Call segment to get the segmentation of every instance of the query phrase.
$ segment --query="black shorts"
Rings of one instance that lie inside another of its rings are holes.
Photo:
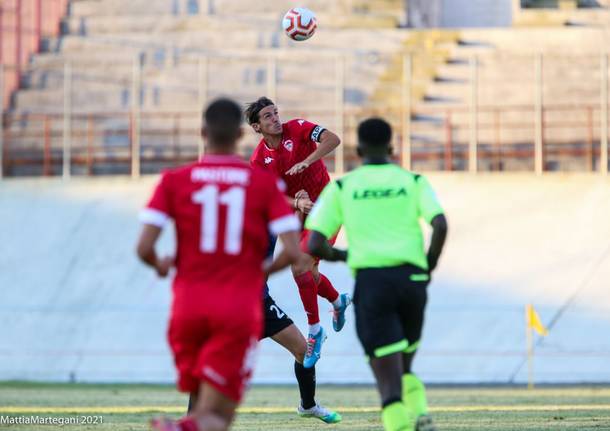
[[[262,339],[274,336],[276,334],[293,324],[293,322],[287,315],[275,302],[271,296],[267,295],[263,302],[264,310],[263,309],[264,321],[264,325]]]
[[[398,352],[410,353],[416,350],[421,336],[424,319],[424,314],[427,298],[428,273],[420,268],[410,265],[403,265],[394,267],[362,269],[357,271],[354,298],[357,334],[366,353],[370,358],[379,357]]]

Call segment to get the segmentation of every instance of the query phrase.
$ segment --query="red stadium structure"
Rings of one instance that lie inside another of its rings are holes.
[[[45,37],[58,35],[60,31],[60,20],[64,15],[69,0],[3,0],[0,4],[0,63],[3,67],[4,73],[2,85],[3,89],[3,106],[8,107],[12,92],[18,88],[23,67],[27,64],[31,55],[39,51],[41,47],[41,40]]]

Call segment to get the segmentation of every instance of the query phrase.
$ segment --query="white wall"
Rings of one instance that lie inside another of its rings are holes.
[[[584,175],[492,175],[438,174],[429,176],[446,209],[450,224],[449,244],[429,289],[430,298],[422,347],[414,367],[427,382],[524,382],[527,376],[524,364],[524,303],[533,302],[546,325],[556,319],[547,338],[538,342],[535,374],[540,382],[610,381],[610,293],[607,288],[610,277],[610,180]],[[164,339],[170,289],[136,260],[133,250],[139,227],[135,216],[155,183],[155,177],[141,180],[95,178],[64,183],[59,180],[4,180],[0,185],[0,379],[150,382],[172,381],[175,371]],[[335,335],[330,328],[330,306],[321,302],[322,320],[330,332],[318,370],[319,382],[368,382],[372,380],[355,334],[351,312],[344,332]],[[262,344],[255,382],[293,382],[292,362],[288,354],[268,340]],[[284,272],[271,280],[272,295],[303,329],[305,319],[291,275]],[[341,291],[351,291],[352,279],[345,266],[323,264],[323,270]],[[162,248],[170,251],[173,243],[171,231],[163,236]]]
[[[511,26],[512,22],[512,0],[443,0],[441,24],[442,27],[458,28],[463,27],[504,27]]]

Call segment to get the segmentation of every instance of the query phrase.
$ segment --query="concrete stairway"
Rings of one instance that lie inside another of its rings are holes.
[[[214,15],[201,14],[195,2],[158,0],[150,1],[85,0],[73,2],[64,24],[65,36],[48,42],[48,52],[34,57],[25,79],[26,87],[14,96],[14,113],[21,116],[36,113],[55,115],[63,113],[64,64],[69,61],[72,71],[72,102],[74,114],[102,113],[120,113],[120,119],[96,120],[96,130],[112,128],[115,123],[126,124],[128,112],[136,102],[145,111],[198,112],[202,101],[201,88],[206,87],[207,99],[221,95],[229,95],[244,103],[267,93],[268,58],[277,58],[277,99],[285,113],[316,110],[312,119],[333,128],[336,123],[334,115],[337,58],[345,57],[345,96],[347,108],[360,106],[369,98],[380,75],[386,68],[391,56],[386,53],[397,50],[404,37],[403,32],[394,30],[398,21],[399,2],[392,0],[378,0],[376,12],[371,14],[367,2],[351,2],[353,10],[347,11],[346,3],[311,1],[302,3],[316,11],[320,25],[317,34],[307,43],[295,43],[282,34],[280,26],[281,14],[292,6],[292,2],[276,0],[264,3],[253,12],[244,9],[243,2],[227,0],[210,2]],[[13,148],[41,148],[44,122],[22,119],[9,125]],[[182,120],[181,126],[195,131],[185,139],[196,149],[198,120]],[[140,94],[134,94],[132,87],[134,64],[140,64],[142,69]],[[156,130],[171,130],[176,126],[173,118],[156,118]],[[120,141],[126,149],[129,145],[129,135],[123,132],[121,139],[115,136],[110,139],[114,146]],[[200,60],[207,57],[207,81],[202,85]],[[106,146],[108,139],[95,135],[93,146]],[[53,121],[52,132],[60,134],[61,121]],[[61,140],[55,136],[50,145],[58,151]],[[76,146],[81,145],[84,131],[73,138]],[[146,137],[143,147],[161,145]],[[247,145],[252,146],[256,138],[250,135]]]
[[[572,111],[551,110],[545,114],[545,122],[556,126],[566,115],[584,125],[589,120],[585,117],[589,115],[596,126],[599,122],[596,112],[599,108],[601,76],[599,46],[606,44],[609,39],[605,31],[596,28],[461,30],[459,42],[451,46],[447,62],[438,67],[436,76],[415,108],[412,138],[415,146],[424,145],[435,147],[442,153],[448,132],[456,145],[464,146],[468,143],[470,119],[468,109],[472,95],[472,63],[476,58],[478,80],[477,97],[480,108],[478,124],[488,124],[479,131],[479,142],[490,145],[499,140],[508,144],[532,144],[534,130],[533,113],[536,97],[536,58],[542,54],[543,101],[546,106],[563,106]],[[583,126],[575,127],[552,127],[545,132],[545,140],[551,144],[569,144],[583,142],[589,132]],[[574,162],[556,160],[565,169],[585,169],[589,161]],[[493,126],[494,122],[515,125],[503,129],[500,138]],[[500,105],[507,107],[501,114],[486,108]],[[512,165],[513,169],[531,169],[529,165],[520,166]],[[447,119],[451,114],[451,126],[448,130]],[[595,126],[593,140],[599,136]]]

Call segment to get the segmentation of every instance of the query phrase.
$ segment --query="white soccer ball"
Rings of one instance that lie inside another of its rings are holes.
[[[315,33],[317,26],[317,21],[314,13],[309,9],[300,7],[296,7],[289,10],[284,16],[282,22],[282,26],[286,34],[292,39],[296,41],[303,41],[308,39]]]

